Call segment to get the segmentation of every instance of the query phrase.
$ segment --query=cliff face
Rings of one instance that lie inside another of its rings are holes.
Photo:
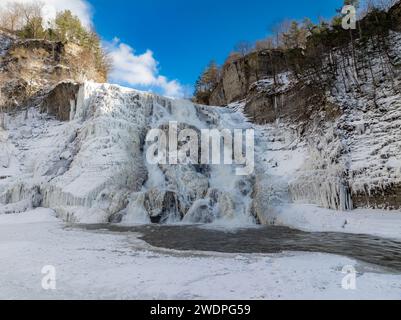
[[[97,70],[93,57],[86,56],[79,46],[70,43],[66,44],[59,42],[55,42],[35,39],[29,40],[24,40],[20,39],[15,36],[4,31],[0,31],[0,104],[4,110],[10,111],[27,107],[33,105],[44,97],[59,83],[65,81],[78,82],[82,82],[86,80],[91,80],[102,82],[106,80]],[[60,89],[57,94],[60,95]]]
[[[226,105],[232,102],[244,99],[248,94],[252,84],[275,73],[279,73],[285,70],[285,62],[283,53],[278,50],[267,50],[265,51],[256,52],[235,61],[225,66],[222,74],[221,81],[210,97],[210,105]]]
[[[401,122],[401,5],[400,1],[389,11],[390,31],[365,41],[354,36],[354,41],[327,52],[318,69],[308,68],[300,75],[287,65],[285,59],[276,59],[279,63],[273,68],[267,52],[254,53],[230,64],[223,69],[221,82],[211,96],[211,104],[222,105],[241,100],[244,112],[252,122],[265,127],[272,136],[266,144],[276,143],[279,147],[270,150],[271,165],[281,167],[291,167],[295,164],[287,160],[299,151],[304,155],[297,163],[298,170],[288,178],[288,190],[292,200],[309,203],[332,209],[376,208],[401,209],[401,135],[399,129]],[[270,168],[262,168],[256,184],[267,185],[263,173]],[[269,210],[269,206],[261,205],[260,215]],[[265,196],[267,192],[257,191],[257,197]],[[288,157],[283,159],[282,152],[288,152]],[[362,21],[362,26],[367,26],[369,21]],[[265,199],[262,203],[270,203]]]
[[[288,56],[285,55],[282,50],[263,50],[261,51],[253,52],[245,56],[224,65],[219,82],[215,89],[212,93],[209,100],[209,105],[220,106],[224,106],[234,102],[246,99],[249,101],[255,97],[255,83],[272,77],[275,82],[275,86],[280,86],[281,84],[277,77],[283,72],[288,71],[290,62],[288,60]],[[386,22],[392,31],[401,31],[401,2],[398,2],[391,8],[385,16]],[[360,21],[360,30],[354,31],[354,38],[357,38],[364,34],[364,29],[370,28],[371,22],[367,17]],[[348,31],[344,31],[344,37],[350,38]]]

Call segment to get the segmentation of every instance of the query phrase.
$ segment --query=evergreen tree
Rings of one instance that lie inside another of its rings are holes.
[[[73,15],[70,10],[65,10],[65,11],[58,13],[55,20],[55,32],[57,36],[58,40],[65,42],[74,42],[78,44],[82,44],[88,37],[88,31],[82,26],[81,22],[77,16]]]

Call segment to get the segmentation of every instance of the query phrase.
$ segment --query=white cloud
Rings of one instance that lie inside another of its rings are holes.
[[[176,80],[169,80],[164,76],[159,74],[158,61],[154,58],[152,50],[148,50],[142,54],[136,54],[135,49],[116,38],[110,43],[105,43],[105,46],[110,55],[113,64],[113,68],[109,79],[114,82],[125,84],[142,89],[150,89],[148,90],[158,89],[162,91],[161,93],[167,96],[182,98],[185,94],[185,88]]]
[[[23,3],[36,2],[40,2],[44,4],[43,13],[46,19],[52,19],[56,17],[56,12],[64,10],[71,10],[74,14],[78,16],[82,22],[84,26],[88,27],[88,28],[92,26],[92,8],[90,4],[85,0],[31,0],[0,0],[0,6],[4,6],[10,2],[19,2]]]
[[[183,86],[176,80],[169,80],[164,76],[159,74],[159,63],[154,57],[153,52],[149,50],[142,54],[136,54],[135,49],[126,44],[122,43],[116,38],[110,43],[105,43],[106,48],[110,54],[113,64],[113,69],[110,76],[110,80],[121,84],[125,84],[139,89],[155,91],[159,92],[164,95],[172,97],[184,97],[190,90]],[[92,20],[93,16],[92,6],[85,0],[0,0],[0,7],[5,5],[9,2],[20,2],[24,3],[35,2],[40,2],[44,4],[43,14],[46,20],[50,20],[55,18],[57,12],[64,10],[70,10],[79,17],[85,27],[89,28],[93,26]]]

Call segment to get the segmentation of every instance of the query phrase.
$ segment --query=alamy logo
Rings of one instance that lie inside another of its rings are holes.
[[[346,275],[343,279],[342,282],[342,288],[345,290],[356,290],[357,288],[356,284],[357,278],[357,273],[354,267],[352,266],[346,266],[342,269],[342,273]]]
[[[243,176],[253,174],[255,165],[254,160],[254,149],[255,145],[254,138],[254,129],[243,130],[238,128],[232,131],[227,129],[222,130],[212,129],[207,129],[197,130],[189,128],[179,129],[178,122],[170,122],[168,129],[154,129],[150,130],[145,140],[149,145],[146,156],[147,160],[150,164],[173,165],[181,164],[216,165],[237,165],[236,171],[236,175]]]
[[[54,266],[48,265],[49,266],[44,266],[41,271],[41,272],[44,276],[41,283],[43,290],[47,290],[45,291],[52,290],[56,290],[56,269]]]
[[[356,14],[356,8],[352,5],[348,5],[344,6],[341,13],[344,15],[345,15],[342,20],[342,27],[346,30],[351,30],[349,29],[355,30],[356,28],[357,15]]]

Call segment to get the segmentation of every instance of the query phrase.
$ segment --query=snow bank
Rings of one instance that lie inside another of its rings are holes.
[[[93,232],[63,229],[58,222],[53,222],[49,211],[37,210],[23,215],[0,216],[0,252],[1,260],[0,269],[0,299],[181,299],[372,299],[400,299],[401,275],[385,274],[380,270],[347,258],[324,254],[300,253],[289,253],[278,255],[248,255],[202,254],[189,252],[169,254],[150,248],[137,239],[137,234],[118,234],[99,231]],[[44,291],[40,284],[44,276],[41,272],[42,268],[49,265],[56,267],[56,290]],[[342,271],[345,266],[354,266],[358,273],[356,284],[357,290],[342,290],[342,282],[345,276]],[[30,221],[22,222],[29,217],[33,217]]]
[[[52,209],[38,208],[33,210],[15,214],[11,215],[0,215],[0,227],[7,226],[19,225],[23,224],[26,225],[38,223],[59,223],[59,220],[55,217],[55,213]]]
[[[395,211],[375,210],[359,209],[352,211],[338,211],[320,208],[314,205],[300,204],[290,204],[275,208],[275,209],[269,217],[269,222],[275,225],[288,226],[297,229],[310,232],[336,232],[358,234],[366,234],[386,238],[401,239],[401,211]]]

